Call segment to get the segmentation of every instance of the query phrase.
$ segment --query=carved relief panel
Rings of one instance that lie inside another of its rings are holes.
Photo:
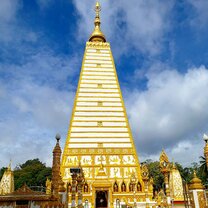
[[[95,165],[100,165],[102,161],[103,166],[104,165],[106,165],[106,156],[101,155],[97,156],[99,155],[95,156]]]
[[[110,177],[112,178],[116,178],[114,177],[118,178],[121,178],[121,173],[120,168],[116,167],[112,167],[114,168],[110,168]]]
[[[78,165],[79,161],[78,163],[78,157],[76,156],[68,156],[66,159],[65,163],[66,167],[68,165],[74,165],[74,166]]]
[[[92,168],[83,168],[85,178],[92,178]]]
[[[123,164],[131,164],[131,165],[135,164],[135,160],[133,156],[134,155],[126,155],[124,156],[123,157]]]
[[[113,156],[109,156],[109,161],[110,165],[119,164],[120,164],[120,160],[121,161],[118,155],[111,155]]]
[[[70,171],[70,168],[65,168],[64,175],[64,177],[62,178],[67,179],[71,177]]]
[[[82,156],[81,159],[81,165],[91,165],[92,163],[92,161],[91,156]]]
[[[133,171],[135,173],[136,172],[136,168],[132,167],[125,167],[124,170],[124,177],[126,178],[128,178],[132,175]]]

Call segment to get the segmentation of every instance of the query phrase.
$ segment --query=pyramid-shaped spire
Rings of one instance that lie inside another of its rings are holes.
[[[134,173],[138,184],[142,187],[138,194],[137,192],[135,196],[139,201],[144,194],[141,190],[144,190],[144,184],[141,175],[140,165],[130,127],[119,84],[113,57],[109,43],[105,41],[105,37],[100,30],[100,22],[99,15],[100,7],[97,2],[96,7],[95,29],[89,40],[86,44],[75,100],[68,133],[62,158],[61,170],[63,181],[71,184],[71,178],[70,169],[79,167],[80,162],[84,173],[85,180],[89,187],[91,199],[88,197],[92,206],[95,200],[95,195],[101,187],[107,189],[102,194],[106,195],[109,191],[109,200],[113,203],[116,199],[117,195],[112,193],[110,189],[116,181],[119,187],[117,194],[121,194],[122,190],[125,192],[125,200],[128,201],[133,196],[129,191],[129,184],[131,179],[131,175]],[[126,186],[125,190],[121,189],[121,185]]]

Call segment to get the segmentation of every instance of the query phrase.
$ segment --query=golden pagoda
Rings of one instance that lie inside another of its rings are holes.
[[[8,167],[5,171],[0,182],[0,195],[3,195],[11,193],[14,191],[14,178],[13,171],[11,169],[11,160],[10,163]]]
[[[182,178],[179,171],[173,162],[170,172],[169,179],[170,194],[175,205],[177,208],[177,204],[178,206],[182,206],[184,207],[184,192],[183,187]]]
[[[95,26],[94,30],[86,44],[75,100],[68,133],[62,158],[61,171],[63,181],[68,185],[69,201],[70,203],[72,179],[70,172],[70,168],[81,167],[84,173],[85,180],[83,186],[83,200],[88,207],[116,207],[124,205],[124,207],[128,205],[132,207],[136,203],[146,204],[152,196],[152,193],[148,193],[148,189],[142,178],[139,161],[133,139],[127,116],[119,84],[113,57],[110,46],[100,28],[100,13],[101,7],[97,1],[95,8],[96,16],[94,22]]]

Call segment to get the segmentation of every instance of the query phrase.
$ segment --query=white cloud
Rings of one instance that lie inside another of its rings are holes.
[[[20,6],[19,2],[16,0],[3,0],[1,1],[0,12],[0,26],[1,30],[0,37],[0,42],[7,42],[12,39],[11,37],[11,33],[12,33],[14,29],[14,25],[16,21],[16,14]]]
[[[115,42],[115,46],[116,54],[121,53],[128,52],[128,50],[137,49],[144,53],[147,53],[151,55],[157,54],[160,52],[165,32],[167,31],[170,25],[170,18],[171,10],[173,5],[173,1],[163,1],[157,0],[153,1],[149,0],[145,1],[139,0],[134,0],[130,2],[123,0],[117,1],[101,1],[102,10],[101,17],[103,31],[107,38],[113,45]],[[94,13],[92,8],[94,7],[94,1],[82,1],[74,0],[75,5],[81,17],[78,24],[79,28],[79,36],[85,40],[89,37],[93,29]]]
[[[17,43],[18,44],[21,44],[22,41],[31,42],[36,42],[40,34],[36,34],[31,28],[27,28],[24,26],[24,22],[21,21],[18,17],[18,13],[23,6],[23,2],[22,1],[14,0],[1,0],[0,13],[0,26],[1,30],[0,35],[0,43],[2,44],[6,44],[3,46],[8,47],[8,44],[12,44],[8,50],[15,47]],[[5,48],[1,48],[1,50],[3,49]]]
[[[159,156],[159,153],[164,147],[170,155],[180,162],[187,162],[187,158],[179,156],[184,156],[188,154],[192,155],[189,161],[193,160],[197,161],[199,155],[203,155],[203,143],[202,136],[204,132],[208,132],[208,111],[206,110],[208,105],[208,70],[203,66],[196,68],[190,68],[184,75],[174,70],[166,70],[156,73],[150,72],[146,75],[148,80],[147,86],[147,90],[138,92],[139,91],[130,92],[127,99],[128,113],[136,144],[138,148],[138,152],[145,158],[151,154]]]
[[[20,5],[18,1],[19,0],[1,0],[0,13],[0,23],[3,22],[10,22],[14,20],[16,15],[16,13]]]
[[[1,85],[0,95],[1,99],[0,108],[0,124],[1,134],[0,145],[2,149],[1,156],[0,167],[7,165],[7,164],[11,158],[14,164],[22,163],[28,159],[38,158],[42,161],[51,164],[52,152],[55,142],[54,136],[58,131],[62,136],[62,147],[65,141],[65,137],[67,133],[70,114],[72,107],[75,89],[71,82],[73,78],[78,72],[76,64],[76,57],[68,58],[56,55],[55,57],[51,52],[43,51],[34,55],[22,65],[4,64],[0,64],[0,72],[2,76],[0,77]]]
[[[207,13],[208,7],[208,1],[206,0],[188,0],[188,1],[195,9],[196,13],[197,14],[192,17],[193,19],[191,20],[191,24],[197,27],[198,28],[205,28],[207,26],[208,22],[208,11]]]
[[[51,152],[55,143],[54,136],[56,132],[60,132],[62,136],[62,147],[64,146],[65,136],[67,133],[70,114],[74,97],[75,87],[67,81],[75,76],[74,70],[79,67],[74,65],[77,63],[77,59],[73,60],[66,59],[63,57],[54,56],[49,52],[42,52],[33,56],[28,62],[21,66],[9,65],[0,68],[6,72],[7,78],[1,80],[0,94],[1,100],[0,112],[1,116],[0,121],[1,136],[0,145],[2,148],[0,167],[7,164],[10,158],[13,159],[15,164],[20,163],[28,159],[39,157],[43,162],[51,163]],[[204,143],[202,139],[203,133],[208,133],[208,111],[206,110],[208,105],[208,71],[204,66],[189,69],[184,75],[160,63],[155,63],[146,74],[147,80],[147,89],[144,91],[135,90],[128,93],[127,102],[127,112],[129,116],[132,130],[141,162],[145,159],[158,159],[161,149],[165,148],[169,158],[187,165],[193,161],[197,161],[199,156],[203,154],[203,148]],[[67,74],[72,76],[67,78]],[[190,155],[188,159],[185,155]],[[157,69],[161,67],[162,71]],[[60,89],[63,84],[64,88]],[[64,65],[68,62],[68,66]]]
[[[74,97],[74,86],[67,88],[66,86],[70,84],[66,78],[66,74],[71,74],[71,78],[75,76],[74,69],[79,68],[73,66],[77,59],[71,61],[62,57],[55,57],[49,52],[34,55],[28,62],[21,66],[6,66],[8,80],[1,80],[4,85],[0,89],[1,103],[0,110],[1,117],[0,121],[1,137],[0,144],[3,150],[1,156],[4,163],[0,163],[0,167],[7,164],[10,158],[14,159],[15,164],[20,163],[28,159],[39,157],[41,160],[50,164],[51,160],[51,151],[55,143],[54,138],[55,132],[60,132],[62,136],[62,147],[64,146],[65,136],[67,132],[70,114]],[[169,158],[187,165],[187,162],[197,161],[199,156],[203,154],[203,142],[202,137],[203,133],[208,133],[208,111],[206,110],[208,105],[208,71],[204,66],[189,69],[184,75],[175,70],[168,68],[168,66],[158,63],[153,65],[146,75],[147,79],[147,90],[143,91],[136,91],[128,92],[127,103],[127,112],[129,116],[132,129],[139,156],[141,161],[148,158],[157,159],[162,148],[166,149]],[[59,82],[65,86],[63,89],[59,89]],[[56,78],[58,83],[51,84]],[[157,70],[160,66],[164,70]],[[67,67],[62,63],[68,63]],[[187,159],[186,154],[191,156]]]

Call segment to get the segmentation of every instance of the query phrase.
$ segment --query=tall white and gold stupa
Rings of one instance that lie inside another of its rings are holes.
[[[84,172],[85,182],[83,189],[83,200],[87,203],[89,207],[115,207],[119,204],[124,206],[131,205],[137,201],[138,204],[145,204],[152,197],[152,193],[148,193],[148,185],[142,179],[142,175],[138,158],[132,135],[127,116],[118,80],[115,66],[110,46],[100,28],[100,4],[96,3],[95,11],[96,15],[94,22],[95,26],[94,30],[86,44],[79,81],[72,114],[67,138],[62,158],[61,171],[63,181],[70,186],[71,182],[70,168],[81,166]],[[69,192],[69,200],[70,198],[70,190]]]

